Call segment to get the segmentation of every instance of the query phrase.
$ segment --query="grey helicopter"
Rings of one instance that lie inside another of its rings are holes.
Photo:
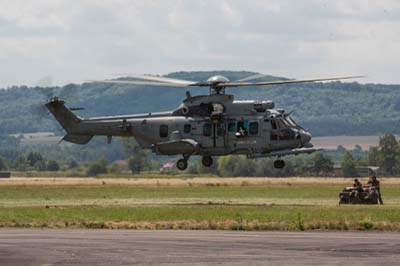
[[[280,158],[287,155],[309,154],[318,150],[311,143],[311,134],[292,119],[290,113],[286,113],[283,109],[276,109],[273,101],[267,100],[234,100],[234,96],[224,92],[231,87],[253,86],[266,86],[360,78],[360,76],[295,80],[290,79],[264,82],[249,82],[266,75],[258,74],[232,82],[223,76],[214,76],[205,81],[199,82],[152,75],[129,75],[130,80],[115,79],[92,81],[98,83],[183,87],[209,87],[209,94],[193,96],[187,90],[186,97],[176,109],[171,111],[128,115],[82,118],[74,113],[74,109],[67,107],[64,100],[58,97],[51,97],[45,105],[67,133],[61,140],[77,144],[86,144],[95,136],[106,136],[109,144],[113,136],[126,137],[134,137],[142,149],[151,149],[156,155],[183,155],[177,162],[176,167],[180,170],[185,170],[188,166],[188,160],[192,155],[202,156],[202,164],[206,167],[210,167],[213,163],[213,157],[227,155],[245,155],[250,159],[266,157],[276,157],[273,167],[284,168],[285,162]]]

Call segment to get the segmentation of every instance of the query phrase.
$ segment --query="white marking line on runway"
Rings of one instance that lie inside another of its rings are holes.
[[[80,232],[79,236],[71,236],[70,238],[72,239],[84,237],[88,235],[93,236],[92,234],[95,233],[95,239],[108,237],[117,238],[120,234],[144,238],[162,238],[183,239],[197,237],[214,239],[219,237],[228,238],[266,238],[270,237],[286,239],[288,238],[305,239],[319,239],[323,238],[327,240],[335,239],[382,240],[400,240],[400,233],[378,233],[359,231],[340,231],[334,232],[330,231],[314,232],[274,232],[266,231],[257,233],[255,232],[248,232],[228,231],[229,233],[221,231],[217,231],[213,232],[209,231],[186,231],[178,230],[174,231],[166,230],[128,230],[119,229],[110,231],[106,229],[78,229]],[[4,240],[4,237],[10,236],[14,237],[19,234],[22,237],[35,237],[48,238],[38,229],[23,229],[23,232],[18,233],[8,230],[5,232],[0,229],[0,235]],[[50,229],[57,233],[58,230],[64,230],[62,229]],[[66,231],[75,229],[65,229]]]
[[[343,235],[332,235],[332,231],[317,232],[322,235],[315,235],[315,232],[295,233],[297,232],[287,232],[283,233],[267,232],[259,234],[251,232],[247,233],[235,233],[237,232],[232,230],[230,234],[222,233],[221,235],[220,231],[214,233],[206,233],[203,231],[198,231],[202,233],[188,233],[185,231],[181,234],[182,231],[176,231],[178,232],[172,233],[175,238],[198,237],[225,237],[230,238],[243,237],[250,238],[248,237],[260,238],[269,237],[269,236],[277,238],[306,238],[313,239],[311,238],[319,239],[324,238],[328,240],[331,239],[358,239],[363,240],[367,239],[374,240],[390,239],[395,240],[400,240],[400,234],[394,237],[393,233],[389,236],[384,233],[374,236],[370,234],[362,231],[342,232],[336,232]],[[170,237],[169,232],[157,231],[161,233],[154,237]],[[153,236],[147,234],[143,235],[140,234],[144,232],[137,232],[133,234],[147,237],[151,237]],[[360,234],[365,233],[370,235],[364,236],[357,236],[353,234]]]

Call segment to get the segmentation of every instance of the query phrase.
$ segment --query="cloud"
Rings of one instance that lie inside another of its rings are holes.
[[[110,0],[106,1],[28,0],[0,0],[0,87],[22,84],[34,85],[44,77],[51,76],[54,83],[61,85],[70,82],[80,82],[87,79],[108,77],[113,73],[127,72],[138,73],[166,73],[179,70],[246,69],[278,75],[298,78],[350,74],[364,74],[369,76],[363,82],[400,83],[400,78],[395,71],[399,68],[400,51],[397,47],[400,40],[400,1],[388,0],[381,1],[347,0],[328,1],[318,0],[298,1],[258,0],[186,1],[182,0],[148,1]]]

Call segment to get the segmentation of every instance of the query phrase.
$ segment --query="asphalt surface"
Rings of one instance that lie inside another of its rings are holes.
[[[400,233],[335,232],[262,232],[214,231],[160,231],[126,230],[51,229],[23,229],[5,228],[0,230],[0,265],[153,265],[307,265],[400,265]]]

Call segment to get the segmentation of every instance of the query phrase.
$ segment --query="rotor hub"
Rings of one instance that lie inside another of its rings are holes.
[[[225,77],[220,75],[216,75],[211,77],[206,81],[210,87],[210,95],[213,94],[224,94],[225,92],[225,88],[222,83],[226,83],[231,81],[229,79]]]
[[[218,75],[210,77],[207,81],[208,82],[211,84],[228,82],[230,81],[229,79],[225,77],[220,75]]]

